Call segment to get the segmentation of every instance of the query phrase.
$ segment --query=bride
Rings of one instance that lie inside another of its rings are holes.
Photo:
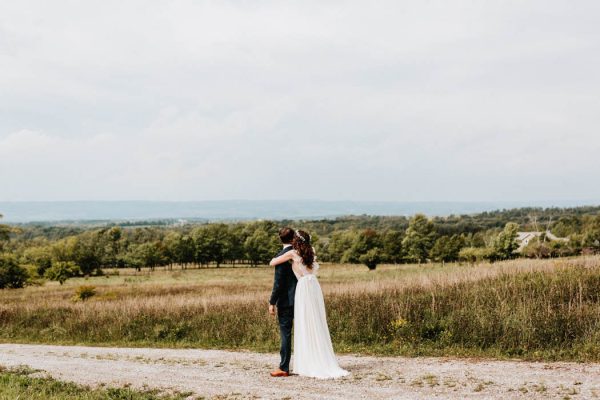
[[[313,247],[310,242],[310,236],[307,232],[300,230],[295,232],[292,244],[293,250],[271,260],[270,265],[275,266],[288,261],[292,261],[292,269],[298,280],[295,294],[294,327],[294,359],[293,372],[302,376],[318,378],[335,378],[348,375],[348,371],[339,367],[334,352],[327,323],[323,295],[316,274],[319,268]]]

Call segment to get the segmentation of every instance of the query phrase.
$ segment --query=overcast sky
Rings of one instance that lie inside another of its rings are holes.
[[[31,200],[206,200],[225,199],[424,200],[600,200],[600,1],[326,1],[50,1],[0,1],[0,201]]]

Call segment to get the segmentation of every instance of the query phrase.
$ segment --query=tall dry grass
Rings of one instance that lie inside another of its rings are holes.
[[[320,279],[325,293],[330,327],[335,347],[339,351],[382,354],[515,356],[542,359],[600,360],[600,257],[581,257],[570,259],[548,260],[518,260],[495,264],[438,266],[432,265],[385,266],[373,273],[357,266],[323,265]],[[48,286],[0,292],[0,340],[71,343],[166,346],[186,346],[275,350],[279,341],[276,323],[266,312],[273,270],[260,269],[232,269],[177,272],[162,271],[154,274],[125,277],[94,278],[85,282],[96,286],[97,295],[86,302],[71,302],[74,289],[83,282],[75,280],[67,286]]]

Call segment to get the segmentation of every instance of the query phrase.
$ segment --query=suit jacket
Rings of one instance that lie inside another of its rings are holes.
[[[295,292],[297,283],[297,279],[291,267],[291,263],[290,261],[275,266],[274,282],[271,296],[269,301],[271,305],[276,305],[279,307],[288,307],[294,305]],[[292,246],[290,245],[279,252],[276,257],[278,257],[292,250]]]

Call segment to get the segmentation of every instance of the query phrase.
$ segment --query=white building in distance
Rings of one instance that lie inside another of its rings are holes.
[[[517,242],[519,243],[519,247],[516,252],[521,252],[529,243],[533,238],[540,237],[544,232],[539,232],[535,231],[533,232],[517,232]],[[545,233],[546,237],[549,241],[560,241],[564,242],[568,241],[568,238],[562,238],[558,237],[553,234],[548,230]]]

